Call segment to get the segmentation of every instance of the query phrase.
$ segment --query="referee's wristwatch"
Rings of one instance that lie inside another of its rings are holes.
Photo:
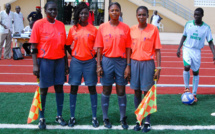
[[[161,67],[157,67],[155,68],[161,70]]]

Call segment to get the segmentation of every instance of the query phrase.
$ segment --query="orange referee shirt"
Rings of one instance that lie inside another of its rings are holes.
[[[48,21],[46,17],[35,22],[34,26],[33,27],[29,43],[37,43],[38,54],[37,55],[38,58],[53,59],[57,59],[65,57],[64,46],[66,42],[66,34],[65,27],[63,23],[57,20],[53,24]]]
[[[138,27],[138,25],[131,27],[131,33],[132,43],[131,47],[132,51],[131,58],[132,59],[140,61],[150,60],[155,59],[155,49],[161,49],[162,47],[160,41],[159,32],[157,27],[153,25],[149,24],[147,24],[147,26],[144,30],[140,30]]]
[[[88,60],[92,59],[95,55],[94,45],[97,32],[97,28],[90,24],[86,25],[88,26],[83,27],[80,25],[77,26],[79,27],[74,26],[70,28],[66,43],[66,45],[71,45],[74,41],[74,48],[72,50],[72,56],[73,56],[79,60]]]
[[[126,58],[126,48],[130,48],[131,47],[131,43],[130,30],[129,26],[123,23],[124,22],[118,22],[120,23],[116,26],[112,26],[109,21],[105,23],[101,24],[98,30],[97,36],[96,39],[95,47],[102,47],[103,49],[103,55],[105,55],[107,57],[117,57]]]

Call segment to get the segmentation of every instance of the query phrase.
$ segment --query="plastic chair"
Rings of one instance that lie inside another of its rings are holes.
[[[160,31],[164,31],[164,25],[161,23],[159,23],[159,29]]]

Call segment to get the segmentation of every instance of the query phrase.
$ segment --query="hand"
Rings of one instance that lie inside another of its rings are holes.
[[[7,29],[7,26],[5,25],[2,26],[6,29]]]
[[[97,71],[97,76],[100,77],[102,77],[103,73],[103,70],[101,66],[97,66],[97,70],[96,73]]]
[[[38,65],[34,65],[33,68],[33,74],[39,78],[39,70]]]
[[[180,55],[181,53],[179,48],[177,51],[177,57],[180,58]]]
[[[69,67],[67,66],[65,66],[65,75],[68,75],[69,73]]]
[[[128,79],[126,80],[130,81],[131,75],[131,71],[130,66],[127,65],[127,66],[124,73],[124,79]]]
[[[157,80],[158,83],[160,77],[160,73],[161,69],[156,69],[156,71],[154,75],[154,79],[158,79]]]

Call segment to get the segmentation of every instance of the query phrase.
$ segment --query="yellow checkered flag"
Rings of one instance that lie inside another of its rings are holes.
[[[41,101],[40,92],[40,87],[37,87],[34,97],[32,103],[29,114],[27,121],[28,124],[38,119],[39,114],[39,110],[42,111]]]
[[[137,120],[141,126],[142,121],[146,116],[155,112],[157,112],[157,105],[156,90],[157,86],[156,85],[156,80],[155,83],[152,87],[148,92],[139,105],[135,112]]]

